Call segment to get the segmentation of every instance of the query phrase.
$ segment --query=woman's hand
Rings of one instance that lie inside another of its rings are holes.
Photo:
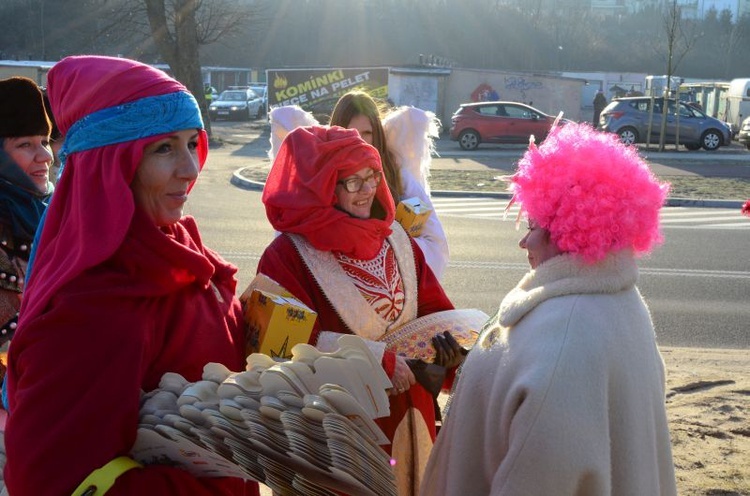
[[[416,378],[406,362],[404,357],[397,355],[396,358],[394,372],[391,378],[394,387],[390,391],[391,396],[403,393],[409,389],[412,385],[416,383]]]
[[[449,369],[456,367],[462,364],[468,351],[459,345],[450,332],[446,331],[442,334],[438,334],[432,338],[432,344],[436,351],[436,356],[434,363],[445,367]]]

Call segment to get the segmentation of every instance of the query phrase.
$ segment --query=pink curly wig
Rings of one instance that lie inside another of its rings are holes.
[[[532,144],[519,162],[518,170],[511,179],[510,190],[514,192],[513,201],[520,203],[522,211],[542,227],[550,231],[552,241],[563,251],[579,255],[585,263],[595,263],[613,252],[629,248],[636,256],[649,253],[655,245],[663,240],[659,224],[659,212],[669,192],[669,184],[659,182],[634,148],[622,145],[616,135],[596,131],[587,124],[569,123],[552,131],[541,145]]]

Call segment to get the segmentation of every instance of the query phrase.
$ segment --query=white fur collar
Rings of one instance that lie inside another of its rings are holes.
[[[573,294],[615,293],[634,286],[638,277],[638,269],[632,254],[628,249],[610,255],[598,263],[587,265],[573,255],[565,254],[554,257],[541,264],[538,268],[527,273],[513,290],[508,293],[501,303],[498,315],[500,324],[507,327],[514,325],[530,311],[544,301],[554,297]]]

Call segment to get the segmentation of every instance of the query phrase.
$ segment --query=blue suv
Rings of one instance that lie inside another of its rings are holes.
[[[626,97],[613,100],[600,114],[599,129],[617,134],[624,144],[646,143],[650,123],[651,132],[650,143],[659,143],[664,98],[638,97]],[[679,143],[691,150],[697,150],[701,148],[712,151],[731,143],[731,130],[727,124],[706,114],[685,102],[668,99],[665,143],[675,143],[679,133]]]

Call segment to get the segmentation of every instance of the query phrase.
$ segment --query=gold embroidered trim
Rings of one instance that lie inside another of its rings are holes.
[[[355,334],[366,339],[378,340],[391,329],[395,329],[417,317],[417,281],[415,260],[408,235],[398,223],[394,222],[391,227],[393,233],[387,238],[394,252],[404,286],[404,308],[399,317],[391,324],[380,317],[364,300],[355,285],[341,267],[332,253],[320,251],[314,248],[300,235],[287,233],[297,249],[301,257],[334,309],[349,329]]]

